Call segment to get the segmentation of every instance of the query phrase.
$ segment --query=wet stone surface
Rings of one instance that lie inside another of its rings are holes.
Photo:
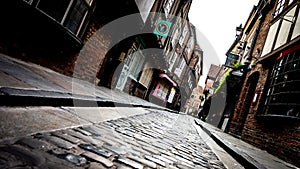
[[[45,133],[40,133],[25,137],[9,142],[0,143],[0,168],[85,168],[89,169],[96,168],[110,168],[114,169],[121,168],[188,168],[225,168],[223,164],[201,138],[192,124],[194,119],[189,116],[160,111],[151,111],[151,113],[113,120],[99,123],[88,126],[83,126],[70,129],[64,129],[53,132]]]

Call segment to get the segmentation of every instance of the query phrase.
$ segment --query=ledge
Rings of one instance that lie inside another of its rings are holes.
[[[274,121],[300,121],[300,117],[292,116],[281,115],[271,114],[258,114],[260,115],[256,115],[255,118],[259,120]]]

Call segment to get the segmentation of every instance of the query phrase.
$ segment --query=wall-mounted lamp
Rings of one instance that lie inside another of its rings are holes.
[[[244,59],[243,63],[244,65],[248,65],[250,69],[251,68],[254,68],[256,66],[258,58],[253,56],[248,56]]]
[[[253,56],[252,55],[250,62],[249,61],[250,67],[251,69],[255,67],[257,63],[258,58]]]
[[[243,27],[242,29],[242,24],[241,24],[237,27],[236,28],[236,37],[240,36],[241,32],[242,34]]]

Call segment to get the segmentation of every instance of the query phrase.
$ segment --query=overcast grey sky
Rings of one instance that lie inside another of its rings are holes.
[[[198,0],[193,0],[189,15],[190,22],[195,25],[198,35],[199,44],[204,52],[204,68],[203,75],[201,78],[200,85],[204,87],[204,81],[206,77],[208,69],[212,63],[217,65],[225,63],[226,58],[225,54],[235,39],[235,28],[241,24],[245,23],[254,5],[258,5],[257,4],[259,0]]]

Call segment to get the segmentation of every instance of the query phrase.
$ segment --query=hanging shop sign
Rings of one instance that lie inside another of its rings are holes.
[[[226,54],[227,58],[226,59],[225,66],[228,67],[233,68],[234,66],[237,62],[239,60],[239,56],[231,53]]]
[[[154,30],[153,33],[160,36],[165,37],[167,37],[169,33],[172,23],[164,20],[158,20]]]

